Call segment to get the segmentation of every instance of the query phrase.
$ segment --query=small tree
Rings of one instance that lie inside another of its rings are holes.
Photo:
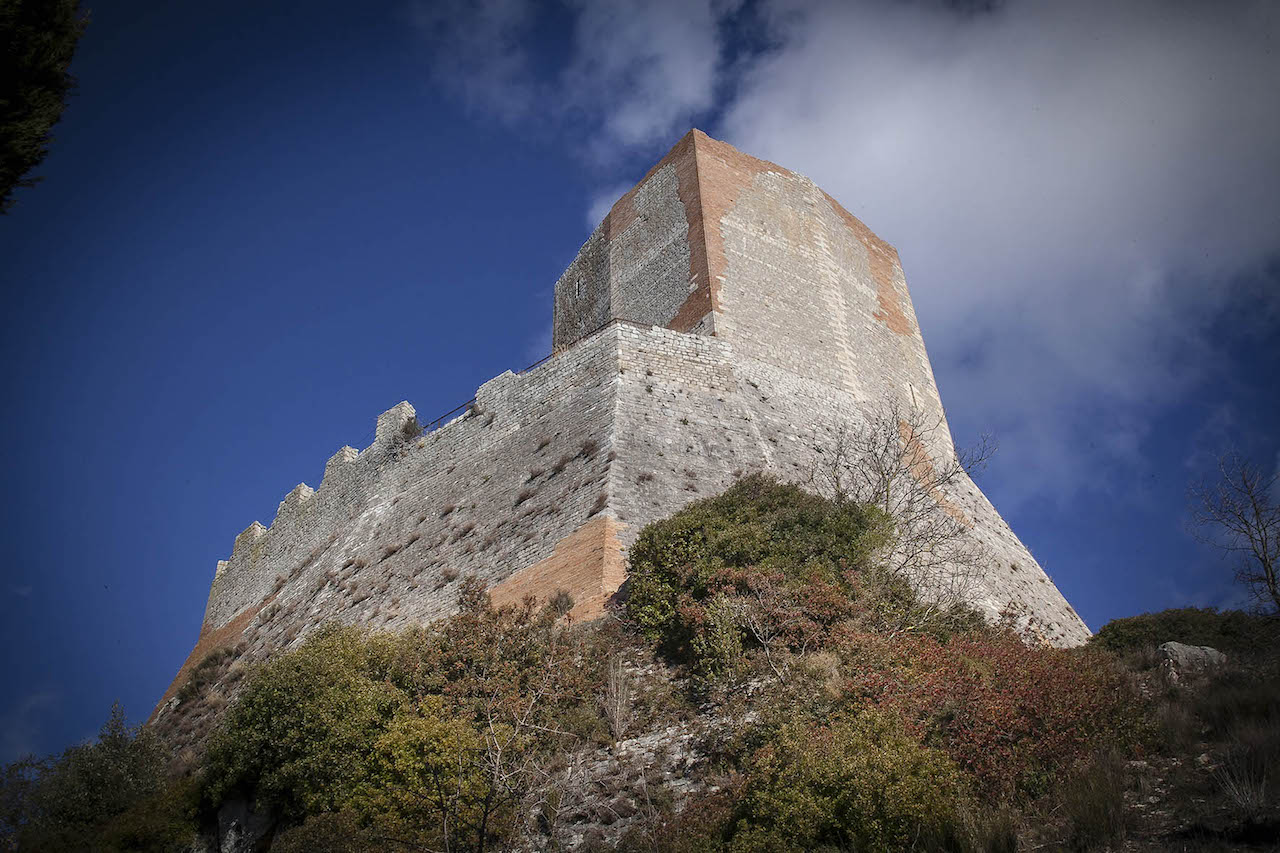
[[[1245,585],[1264,608],[1280,612],[1280,522],[1280,471],[1269,473],[1232,451],[1219,459],[1219,476],[1216,482],[1201,481],[1190,488],[1192,508],[1193,536],[1229,554],[1237,561],[1236,578]]]
[[[811,487],[840,503],[853,502],[875,506],[891,520],[893,527],[892,545],[887,558],[888,575],[910,581],[923,595],[925,608],[911,611],[911,618],[933,618],[969,601],[975,584],[990,562],[990,554],[971,533],[972,522],[954,502],[955,493],[983,468],[994,451],[994,443],[985,435],[976,447],[952,452],[950,438],[941,417],[932,417],[917,407],[907,409],[892,401],[861,423],[841,423],[830,438],[819,444],[809,479]]]
[[[95,850],[142,849],[143,845],[127,838],[132,830],[145,830],[161,842],[184,842],[190,840],[192,828],[184,819],[180,803],[164,801],[166,750],[152,731],[127,726],[122,708],[116,703],[96,742],[71,746],[59,756],[39,760],[27,758],[0,770],[0,849],[43,850]],[[158,819],[146,824],[144,817],[150,812],[162,813]]]
[[[27,176],[46,156],[52,139],[51,129],[59,120],[76,80],[67,72],[76,46],[89,18],[78,12],[78,0],[0,0],[0,101],[0,213],[7,212],[13,203],[12,192],[15,187],[34,185],[40,178]]]

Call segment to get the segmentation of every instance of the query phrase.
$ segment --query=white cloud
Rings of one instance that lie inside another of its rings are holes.
[[[576,54],[562,81],[570,101],[588,110],[598,111],[602,121],[600,145],[635,147],[664,141],[682,134],[694,116],[712,107],[723,53],[718,31],[721,17],[731,11],[733,6],[704,0],[574,0],[578,13],[575,36]]]
[[[567,0],[562,55],[553,57],[533,41],[538,5],[520,0],[486,0],[481,4],[437,3],[418,16],[441,74],[471,102],[509,119],[588,140],[581,150],[593,161],[663,147],[694,123],[719,114],[719,135],[743,149],[809,175],[900,250],[942,390],[959,430],[995,429],[1003,447],[991,470],[1004,507],[1015,495],[1069,497],[1082,488],[1113,489],[1139,461],[1156,412],[1207,375],[1221,351],[1207,329],[1242,292],[1237,282],[1280,253],[1280,111],[1274,109],[1274,81],[1280,78],[1280,4],[1259,0],[1142,0],[1057,3],[1016,0],[986,11],[957,11],[953,2],[763,0],[740,15],[737,2],[654,0]],[[597,224],[622,188],[610,187],[589,200],[589,224]],[[1254,293],[1261,309],[1280,318],[1280,295]],[[727,42],[731,34],[748,31],[763,51]]]
[[[604,219],[621,196],[632,188],[632,184],[617,184],[610,188],[600,191],[593,196],[588,205],[586,216],[586,221],[589,229],[594,230]]]
[[[1273,48],[1280,22],[1274,3],[1011,3],[992,13],[965,15],[921,3],[833,4],[800,0],[769,6],[777,48],[749,70],[724,119],[725,135],[741,148],[808,174],[899,248],[945,396],[968,423],[995,426],[1003,447],[994,467],[1031,490],[1063,493],[1107,481],[1084,458],[1127,465],[1135,459],[1150,423],[1147,410],[1185,389],[1212,352],[1203,329],[1232,296],[1231,276],[1254,269],[1280,249],[1280,119],[1272,104],[1280,57]]]
[[[525,119],[534,113],[541,88],[531,73],[531,54],[528,41],[536,20],[536,6],[528,0],[416,0],[410,7],[411,21],[424,37],[433,77],[436,83],[453,91],[471,108],[493,114],[506,121]]]
[[[549,8],[532,0],[484,0],[476,3],[442,0],[413,5],[412,21],[423,37],[434,79],[473,107],[510,122],[525,120],[545,128],[586,126],[584,150],[597,160],[613,160],[632,149],[681,135],[695,117],[712,107],[721,78],[723,45],[719,32],[722,21],[740,5],[738,0],[566,0],[568,32],[559,33],[570,47],[564,56],[548,56],[547,44],[539,44],[539,16]]]

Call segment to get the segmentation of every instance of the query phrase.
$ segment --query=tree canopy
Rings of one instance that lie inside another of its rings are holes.
[[[14,204],[14,188],[34,185],[40,178],[30,174],[46,157],[53,139],[52,128],[60,119],[70,94],[75,89],[75,79],[68,71],[76,46],[89,18],[78,10],[78,0],[0,0],[0,212],[7,212]]]

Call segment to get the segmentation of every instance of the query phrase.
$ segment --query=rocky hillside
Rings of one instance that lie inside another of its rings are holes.
[[[290,851],[477,850],[777,851],[798,850],[1274,850],[1280,826],[1276,789],[1280,752],[1280,697],[1274,620],[1216,611],[1172,611],[1111,623],[1085,649],[1052,649],[957,606],[922,600],[881,561],[891,527],[878,511],[852,502],[830,501],[767,479],[751,477],[644,530],[632,551],[631,581],[625,604],[605,621],[572,625],[568,597],[497,608],[477,580],[462,582],[457,615],[425,627],[380,633],[334,626],[258,662],[247,648],[215,649],[198,665],[170,708],[146,729],[131,732],[115,714],[96,744],[73,748],[59,758],[7,767],[0,810],[0,847],[24,850]]]

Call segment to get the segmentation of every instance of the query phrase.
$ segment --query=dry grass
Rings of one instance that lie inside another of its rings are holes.
[[[1067,822],[1067,844],[1074,850],[1098,850],[1118,847],[1126,837],[1129,823],[1124,797],[1126,785],[1125,764],[1121,756],[1112,752],[1095,756],[1092,761],[1067,780],[1058,793],[1058,801]]]

